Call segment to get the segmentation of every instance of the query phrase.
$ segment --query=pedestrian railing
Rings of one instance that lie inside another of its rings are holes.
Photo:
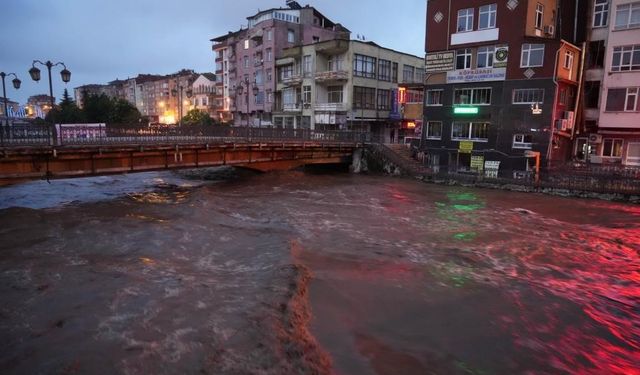
[[[340,131],[316,131],[305,129],[240,127],[220,126],[157,126],[147,127],[123,125],[63,125],[54,126],[48,125],[9,126],[0,126],[0,145],[4,147],[49,145],[54,146],[92,145],[139,144],[176,144],[195,143],[252,142],[289,141],[335,143],[363,143],[371,141],[371,134],[362,132]]]

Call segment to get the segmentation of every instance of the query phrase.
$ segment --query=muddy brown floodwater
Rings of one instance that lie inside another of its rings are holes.
[[[0,372],[4,374],[550,374],[640,374],[640,207],[601,201],[566,199],[540,195],[428,185],[409,180],[344,174],[319,175],[293,172],[246,177],[213,183],[193,183],[169,172],[28,184],[0,189]]]

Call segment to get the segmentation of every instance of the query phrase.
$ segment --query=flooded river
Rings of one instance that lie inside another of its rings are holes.
[[[168,172],[25,184],[0,189],[0,372],[4,374],[546,374],[640,374],[640,207],[607,202],[432,185],[388,177],[288,172],[203,183],[187,180]]]

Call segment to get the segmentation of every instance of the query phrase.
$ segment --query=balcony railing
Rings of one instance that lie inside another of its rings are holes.
[[[302,104],[300,103],[288,103],[290,104],[285,103],[284,105],[283,103],[283,111],[288,112],[300,112],[302,109]]]
[[[320,82],[327,81],[343,81],[348,80],[348,72],[343,70],[337,70],[335,71],[331,71],[317,72],[315,75],[315,79]]]
[[[316,103],[314,107],[315,111],[334,112],[341,112],[346,111],[347,107],[346,103]]]
[[[302,83],[302,76],[298,75],[292,75],[294,76],[282,77],[281,79],[281,83],[287,85],[298,85]]]

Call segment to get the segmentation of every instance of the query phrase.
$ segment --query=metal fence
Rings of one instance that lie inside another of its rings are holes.
[[[147,127],[123,125],[106,125],[102,128],[95,125],[80,126],[76,125],[61,125],[54,127],[49,125],[0,126],[0,142],[2,147],[55,145],[55,146],[78,145],[150,144],[222,143],[227,142],[252,142],[287,141],[335,143],[363,143],[371,141],[371,134],[362,132],[338,131],[315,131],[307,129],[237,127],[221,126],[191,126],[173,127],[163,126]]]
[[[517,171],[501,171],[501,176],[512,176],[519,175],[519,178],[491,177],[481,173],[469,172],[450,171],[443,169],[436,171],[421,164],[416,159],[406,159],[383,145],[371,144],[369,148],[375,158],[383,158],[400,168],[403,174],[432,181],[453,182],[470,185],[495,186],[517,185],[529,190],[560,189],[572,192],[587,192],[605,194],[640,195],[640,168],[626,168],[619,166],[580,165],[568,164],[549,169],[543,169],[540,173],[540,180],[536,181],[534,173],[513,173]]]

